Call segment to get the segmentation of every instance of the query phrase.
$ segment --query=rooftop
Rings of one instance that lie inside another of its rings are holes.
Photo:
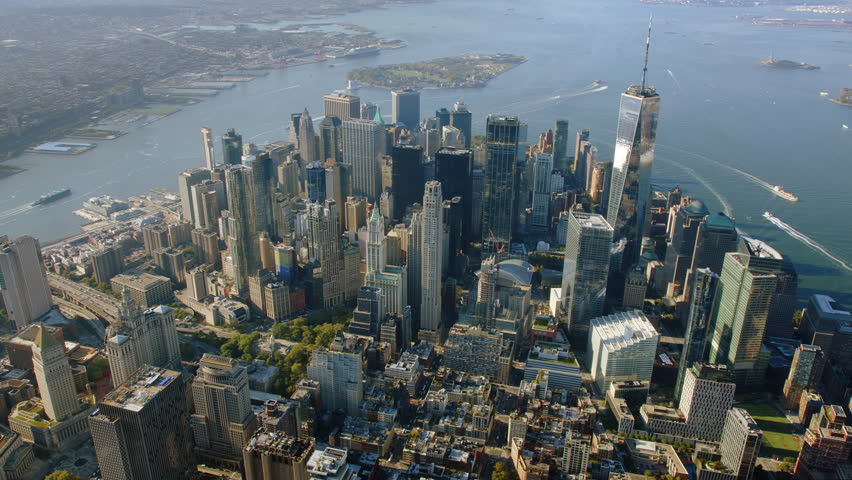
[[[571,215],[577,220],[581,227],[586,228],[592,228],[612,231],[612,228],[602,215],[576,211],[572,211]]]
[[[294,438],[278,432],[268,432],[262,428],[253,435],[245,449],[247,451],[256,451],[268,455],[280,456],[295,459],[294,463],[302,461],[306,456],[312,452],[314,448],[314,444],[312,440],[302,440]]]
[[[109,405],[131,411],[138,412],[152,399],[180,376],[179,372],[146,365],[137,370],[126,383],[116,388],[105,397],[101,404]]]

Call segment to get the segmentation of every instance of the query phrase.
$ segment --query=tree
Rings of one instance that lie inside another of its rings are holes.
[[[104,357],[98,357],[90,362],[86,368],[88,380],[91,382],[96,382],[100,380],[104,376],[104,372],[108,370],[109,366],[108,359]]]
[[[83,480],[82,478],[67,471],[63,470],[57,470],[47,475],[43,480]]]

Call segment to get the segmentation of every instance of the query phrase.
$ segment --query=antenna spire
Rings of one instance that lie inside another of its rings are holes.
[[[646,40],[646,47],[645,52],[643,69],[641,87],[641,89],[644,93],[646,82],[647,68],[651,37],[651,33],[653,17],[652,12],[649,18],[648,34]]]

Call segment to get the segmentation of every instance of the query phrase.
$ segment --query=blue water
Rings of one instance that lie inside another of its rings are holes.
[[[77,232],[81,220],[71,214],[86,197],[99,194],[125,196],[159,186],[176,189],[176,176],[182,169],[203,164],[199,127],[206,124],[220,134],[232,126],[257,144],[286,138],[284,127],[289,114],[307,107],[316,117],[322,113],[322,95],[345,86],[345,71],[358,66],[421,60],[470,52],[523,54],[530,60],[479,89],[423,91],[422,115],[462,98],[474,111],[474,132],[481,131],[488,113],[518,114],[529,126],[530,141],[558,118],[569,118],[572,129],[589,128],[603,160],[611,157],[619,95],[628,84],[639,82],[648,16],[652,11],[656,20],[647,80],[663,95],[653,184],[665,189],[676,184],[717,211],[729,206],[740,227],[792,257],[800,274],[801,298],[815,291],[838,292],[837,299],[852,304],[852,273],[775,227],[761,216],[767,210],[852,265],[852,223],[849,212],[852,205],[852,132],[840,129],[842,124],[852,124],[852,108],[836,105],[819,96],[821,90],[836,96],[841,87],[852,87],[852,32],[826,29],[759,27],[736,22],[735,14],[793,15],[776,9],[651,6],[625,0],[547,0],[525,3],[503,0],[439,1],[431,4],[399,6],[361,12],[334,19],[375,29],[384,37],[403,39],[409,46],[370,57],[343,60],[279,70],[112,141],[101,141],[98,148],[79,156],[25,155],[11,162],[29,170],[0,181],[0,232],[16,235],[28,232],[47,241]],[[755,64],[771,52],[777,57],[821,65],[818,71],[766,69]],[[733,166],[798,195],[802,200],[793,205],[719,163]],[[33,210],[22,206],[60,185],[69,185],[74,192],[68,199]],[[389,92],[364,88],[357,91],[363,100],[379,103],[389,116]],[[593,89],[595,79],[603,79],[608,89]]]

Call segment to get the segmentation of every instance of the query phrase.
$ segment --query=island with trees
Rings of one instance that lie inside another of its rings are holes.
[[[525,57],[509,54],[499,53],[497,54],[467,54],[451,57],[438,58],[426,61],[357,68],[347,73],[348,79],[366,86],[391,89],[406,88],[422,89],[427,88],[453,88],[482,87],[490,80],[526,61]]]

